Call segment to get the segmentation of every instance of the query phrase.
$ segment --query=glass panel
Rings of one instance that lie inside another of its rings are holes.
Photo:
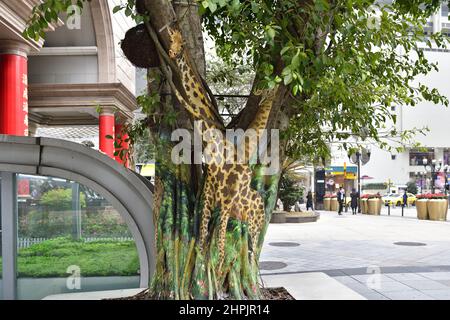
[[[139,261],[136,247],[126,224],[116,210],[100,195],[86,187],[70,181],[53,178],[18,175],[18,209],[19,213],[18,252],[18,299],[40,299],[53,294],[122,289],[139,287]]]

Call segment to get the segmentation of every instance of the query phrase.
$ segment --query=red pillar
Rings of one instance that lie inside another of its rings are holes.
[[[120,154],[121,150],[127,150],[125,151],[126,153],[129,148],[129,141],[125,141],[129,139],[129,138],[128,134],[121,131],[124,129],[124,125],[120,124],[116,124],[115,127],[116,140],[116,144],[121,147],[116,148],[115,150],[116,154],[118,151],[119,153],[115,158],[117,162],[127,167],[129,167],[129,159],[128,154],[124,155],[127,157],[125,159],[121,159]]]
[[[107,155],[111,158],[115,159],[114,152],[115,122],[114,112],[108,109],[103,109],[99,116],[99,150]]]
[[[22,44],[8,41],[2,40],[2,45],[4,41],[5,47],[0,47],[0,134],[23,136],[28,136],[28,86],[27,53]]]

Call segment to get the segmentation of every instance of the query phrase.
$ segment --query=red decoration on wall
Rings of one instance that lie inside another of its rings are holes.
[[[0,54],[0,134],[14,135],[19,136],[28,136],[28,75],[27,58],[19,55],[11,54]]]
[[[100,114],[99,119],[99,149],[111,158],[115,159],[114,152],[115,154],[114,148],[115,126],[115,118],[113,114]]]

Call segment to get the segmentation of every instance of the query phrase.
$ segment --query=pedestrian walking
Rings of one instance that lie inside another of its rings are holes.
[[[337,199],[339,206],[338,214],[341,215],[342,215],[343,210],[344,206],[345,198],[346,197],[344,188],[341,187],[337,195]]]
[[[314,210],[313,205],[313,196],[311,191],[309,191],[307,195],[307,199],[306,208],[308,209],[306,209],[308,212],[310,207],[312,211]]]
[[[352,214],[355,215],[357,214],[357,210],[359,199],[359,193],[353,187],[352,191],[351,195],[350,193],[351,201]]]
[[[408,205],[408,197],[406,189],[403,195],[403,207],[407,207]]]

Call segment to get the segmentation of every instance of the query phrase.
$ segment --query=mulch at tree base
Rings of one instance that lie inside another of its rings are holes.
[[[293,296],[284,288],[263,288],[262,291],[264,300],[295,300]]]
[[[263,288],[261,289],[263,296],[262,300],[296,300],[289,293],[285,288]],[[106,299],[109,300],[151,300],[148,289],[134,296],[130,297],[121,298],[113,299]]]

